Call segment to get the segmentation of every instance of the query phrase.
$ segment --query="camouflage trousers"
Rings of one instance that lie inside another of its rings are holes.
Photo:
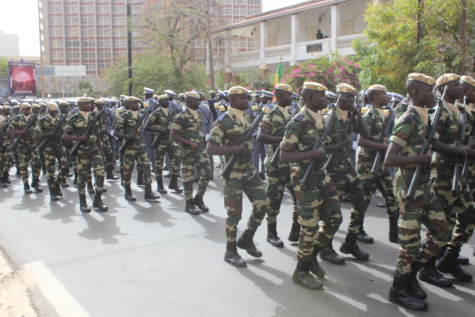
[[[193,186],[195,171],[197,171],[201,174],[199,181],[197,196],[203,197],[207,188],[209,182],[212,174],[209,160],[208,155],[205,151],[200,149],[194,152],[190,152],[186,153],[182,160],[182,170],[183,184],[185,196],[185,200],[189,201],[193,199]]]
[[[55,185],[60,185],[63,181],[67,174],[68,170],[68,165],[66,153],[65,149],[62,145],[57,147],[46,147],[44,150],[45,163],[46,167],[46,172],[48,185],[50,190],[55,189]],[[58,172],[57,176],[55,175],[56,171],[56,162],[58,165]]]
[[[361,182],[356,172],[352,167],[343,171],[337,171],[329,173],[330,177],[331,178],[340,198],[341,198],[344,193],[348,194],[352,206],[348,228],[348,233],[359,233],[363,224],[365,212],[366,212],[368,204]]]
[[[253,207],[251,214],[248,221],[246,229],[255,232],[260,225],[268,210],[269,206],[269,201],[266,195],[261,178],[259,176],[254,166],[249,163],[242,165],[237,174],[233,171],[233,177],[226,180],[222,177],[224,198],[224,203],[227,214],[225,228],[227,242],[235,242],[237,234],[237,226],[242,216],[242,203],[243,193],[245,193]]]
[[[432,186],[444,210],[449,228],[452,232],[452,237],[450,243],[448,244],[461,246],[469,241],[473,233],[475,226],[473,219],[467,216],[468,213],[475,214],[475,205],[472,190],[466,182],[462,182],[460,178],[458,183],[459,193],[456,194],[451,191],[453,170],[443,170],[439,169],[432,171]],[[467,180],[474,176],[475,175],[468,175]]]
[[[403,274],[409,274],[412,269],[412,262],[416,260],[420,262],[425,263],[438,253],[439,250],[446,245],[450,238],[451,234],[442,206],[433,189],[428,179],[421,179],[420,183],[415,192],[414,199],[410,199],[406,193],[410,178],[404,179],[403,175],[398,171],[395,178],[395,196],[398,203],[400,213],[398,223],[398,238],[400,246],[397,257],[396,266],[396,272]],[[424,224],[428,230],[424,243],[421,243],[421,224]],[[409,170],[405,169],[407,176],[410,176]]]
[[[390,172],[382,163],[381,168],[378,176],[372,173],[371,172],[373,162],[358,162],[357,166],[357,170],[358,176],[361,182],[368,206],[370,202],[375,191],[379,190],[383,196],[386,206],[386,210],[388,218],[397,217],[399,213],[396,200],[394,195],[393,180],[392,174]]]
[[[112,168],[114,165],[114,155],[109,141],[107,137],[106,139],[103,140],[102,147],[103,158],[106,168]]]
[[[20,176],[23,180],[23,183],[26,184],[28,183],[28,163],[31,162],[32,173],[33,175],[33,179],[39,179],[41,172],[41,162],[39,153],[37,149],[35,144],[30,146],[22,147],[19,146],[17,151],[18,155],[19,164],[18,166],[20,170]]]
[[[180,173],[181,163],[181,159],[178,153],[178,146],[174,143],[170,142],[169,144],[159,144],[156,150],[155,163],[155,174],[157,178],[162,176],[164,163],[167,152],[171,160],[172,168],[172,175],[178,177]]]
[[[319,173],[311,176],[311,180],[308,190],[302,184],[300,178],[293,178],[293,184],[297,199],[298,217],[298,221],[301,227],[297,256],[298,260],[310,260],[315,246],[323,248],[329,245],[338,229],[342,221],[340,201],[335,187],[331,179],[327,174]],[[319,228],[319,221],[322,221]]]
[[[10,144],[7,143],[7,144],[0,146],[0,173],[8,173],[11,167],[13,166],[14,162],[14,158],[10,149]]]
[[[145,184],[151,184],[152,180],[150,162],[147,155],[145,146],[143,145],[135,146],[137,145],[129,145],[124,152],[122,161],[123,165],[123,185],[130,185],[132,173],[136,162],[137,162],[137,169],[141,171],[143,175]]]
[[[85,195],[86,183],[92,179],[91,169],[93,169],[95,177],[95,188],[97,192],[103,192],[104,186],[104,180],[105,176],[104,165],[99,149],[95,148],[86,151],[81,149],[77,151],[76,162],[78,177],[77,183],[78,185],[78,191],[79,195]]]
[[[281,205],[283,198],[285,187],[288,188],[293,200],[294,206],[293,213],[297,213],[297,202],[296,198],[295,191],[292,186],[290,175],[290,168],[289,164],[279,163],[277,167],[270,164],[270,160],[266,159],[266,168],[267,184],[265,188],[267,196],[269,199],[269,210],[266,219],[268,224],[276,223],[276,219],[280,212]]]

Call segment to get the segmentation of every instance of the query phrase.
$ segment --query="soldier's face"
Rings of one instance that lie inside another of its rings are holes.
[[[244,111],[245,110],[248,108],[248,104],[247,95],[233,95],[231,96],[230,97],[230,106],[233,108]]]
[[[49,115],[54,118],[57,116],[58,112],[58,110],[53,110],[55,111],[49,111]]]
[[[130,102],[128,103],[130,110],[135,111],[137,111],[139,107],[139,102],[135,101]]]
[[[342,109],[343,110],[349,110],[352,106],[354,103],[355,99],[355,95],[351,93],[341,93],[340,95],[340,99],[338,107]]]
[[[8,109],[2,109],[2,113],[5,117],[6,116],[10,114],[10,110]]]
[[[25,108],[22,108],[22,111],[23,115],[28,116],[29,116],[31,112],[31,108],[29,107]]]
[[[88,102],[80,102],[82,103],[78,103],[78,107],[80,111],[86,112],[90,111],[91,107],[91,104]]]
[[[60,107],[61,113],[65,114],[69,113],[69,106],[61,105]]]
[[[418,100],[421,103],[428,107],[433,107],[435,104],[435,97],[433,91],[432,86],[424,85],[420,85],[420,86],[417,91],[417,96],[415,96]]]
[[[159,101],[159,105],[164,108],[168,108],[169,104],[168,100],[164,99],[160,100]]]
[[[95,105],[100,112],[104,106],[104,104],[95,104]]]
[[[446,83],[447,88],[446,95],[450,97],[450,98],[457,99],[461,97],[462,95],[462,88],[459,81],[455,81],[447,84]]]
[[[292,101],[292,94],[293,93],[285,91],[287,92],[279,92],[277,99],[277,102],[279,106],[284,107],[290,106],[290,105]]]
[[[328,102],[324,92],[320,92],[314,91],[316,92],[311,92],[306,101],[307,102],[306,106],[311,110],[315,112],[319,110],[324,109],[328,104]]]
[[[260,96],[256,96],[255,99],[256,102],[259,103],[262,101],[261,97]]]
[[[186,106],[192,109],[193,110],[197,110],[199,106],[200,102],[200,100],[195,98],[189,97],[187,98],[186,99]]]
[[[33,108],[32,112],[34,113],[32,114],[38,114],[40,112],[41,108]]]

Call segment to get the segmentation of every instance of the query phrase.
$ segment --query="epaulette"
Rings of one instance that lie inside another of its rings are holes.
[[[217,119],[218,122],[220,122],[224,120],[224,119],[228,114],[229,113],[225,112],[221,114]]]
[[[300,122],[304,119],[305,115],[303,113],[299,113],[295,116],[294,116],[293,120],[296,122]]]
[[[411,123],[415,118],[413,113],[411,112],[408,113],[408,114],[402,117],[403,122],[407,124]]]

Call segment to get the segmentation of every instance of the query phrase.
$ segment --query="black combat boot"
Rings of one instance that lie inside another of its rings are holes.
[[[49,188],[50,196],[50,200],[53,201],[58,201],[60,199],[57,194],[56,191],[56,186],[54,185],[50,185]]]
[[[145,189],[144,200],[149,201],[155,201],[159,199],[160,197],[160,195],[156,194],[156,195],[153,193],[151,184],[149,183],[147,184],[145,184]]]
[[[420,311],[427,309],[427,303],[423,300],[419,299],[414,296],[410,290],[410,281],[411,277],[410,274],[404,274],[394,273],[394,279],[393,284],[389,292],[388,298],[390,302],[400,305],[409,309]]]
[[[28,183],[24,183],[24,193],[27,194],[31,194],[32,192],[32,191]]]
[[[417,299],[424,300],[427,298],[427,294],[424,289],[420,286],[417,276],[418,271],[423,267],[423,263],[422,263],[418,261],[413,261],[412,265],[412,269],[410,275],[409,289],[413,296],[417,298]]]
[[[88,181],[87,184],[87,192],[90,194],[94,194],[95,192],[94,185],[93,187],[92,181]]]
[[[319,290],[323,289],[323,285],[320,280],[312,275],[310,272],[310,261],[299,260],[297,264],[296,268],[292,276],[293,282],[302,286],[309,289],[315,290]]]
[[[398,218],[397,216],[393,216],[389,218],[389,241],[393,243],[398,243]]]
[[[4,178],[2,176],[0,179],[0,187],[2,188],[6,188],[9,186],[4,182]]]
[[[335,264],[340,265],[345,263],[345,258],[337,254],[332,245],[332,240],[329,245],[320,251],[320,257],[321,259],[329,262]]]
[[[56,183],[55,186],[56,194],[59,198],[63,197],[63,193],[61,189],[61,187],[59,183]]]
[[[176,175],[172,175],[171,179],[170,180],[169,189],[173,189],[176,193],[182,193],[183,191],[179,186],[177,181],[178,177]]]
[[[434,256],[433,258],[426,263],[424,265],[421,270],[420,270],[418,275],[419,279],[430,284],[443,288],[449,288],[453,286],[452,282],[437,271],[435,265],[436,257]]]
[[[242,249],[245,249],[249,255],[253,256],[258,258],[262,256],[262,252],[257,249],[254,244],[253,241],[254,232],[250,230],[246,229],[243,234],[239,239],[236,246]]]
[[[278,237],[277,230],[276,231],[277,223],[275,222],[273,223],[268,224],[267,242],[276,247],[283,247],[284,245],[283,241]]]
[[[205,205],[203,201],[203,197],[198,195],[196,195],[193,200],[195,206],[199,208],[202,212],[209,212],[209,208]]]
[[[118,176],[114,175],[113,170],[113,166],[110,164],[108,164],[106,170],[106,179],[109,180],[118,180],[119,178]]]
[[[316,276],[320,278],[322,278],[325,276],[325,272],[320,266],[318,262],[318,254],[321,250],[321,248],[316,246],[314,246],[314,250],[312,254],[312,258],[310,262],[310,272],[312,273]]]
[[[36,178],[34,178],[31,185],[32,188],[35,189],[36,192],[41,193],[43,190],[39,184],[39,180]]]
[[[161,176],[157,176],[156,178],[157,184],[157,191],[161,194],[167,194],[167,190],[165,189],[163,185],[163,181]]]
[[[359,233],[356,234],[356,239],[364,243],[366,243],[370,244],[374,243],[374,239],[366,233],[362,225]]]
[[[131,185],[130,184],[126,185],[124,183],[125,195],[125,199],[128,201],[136,201],[136,197],[132,194],[131,187]]]
[[[66,188],[70,187],[69,186],[69,183],[68,185],[66,178],[64,178],[61,184],[61,187]]]
[[[137,177],[137,186],[145,186],[146,184],[145,185],[143,174],[141,170],[138,170]]]
[[[227,242],[226,250],[224,258],[225,261],[236,267],[246,267],[247,263],[241,257],[237,251],[236,244],[235,240],[234,242]]]
[[[187,202],[186,200],[185,212],[186,212],[193,215],[199,215],[199,211],[195,208],[194,201],[195,200],[188,200]]]
[[[289,235],[288,240],[291,242],[297,242],[299,241],[300,231],[301,230],[300,226],[298,222],[298,214],[295,212],[294,211],[292,217],[293,221]]]
[[[354,233],[348,233],[343,244],[341,245],[340,250],[341,252],[346,254],[350,254],[358,260],[368,260],[369,256],[370,255],[366,252],[360,249],[356,242],[356,234]]]
[[[461,246],[459,245],[448,245],[444,255],[443,256],[437,266],[437,268],[440,272],[452,274],[458,281],[466,282],[470,282],[472,279],[472,275],[464,271],[459,265],[457,260],[460,252]]]
[[[80,194],[79,197],[80,208],[81,212],[88,213],[92,210],[88,207],[86,200],[86,196]]]
[[[103,205],[102,198],[102,192],[98,191],[96,191],[96,192],[93,203],[93,208],[97,208],[99,211],[104,212],[108,211],[108,207],[104,204]]]
[[[11,182],[10,178],[9,177],[9,172],[7,171],[8,172],[4,172],[3,177],[3,179],[6,184],[10,184]]]

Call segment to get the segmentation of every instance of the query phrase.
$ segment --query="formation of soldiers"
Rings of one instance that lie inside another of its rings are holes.
[[[72,163],[81,212],[91,212],[86,199],[86,192],[95,193],[92,207],[101,213],[109,210],[102,200],[105,179],[115,182],[114,167],[117,157],[120,167],[120,179],[126,201],[136,201],[131,189],[133,170],[137,167],[137,185],[145,186],[144,201],[155,201],[167,193],[162,177],[170,176],[169,189],[179,194],[184,192],[185,212],[195,215],[210,211],[203,200],[208,184],[213,178],[213,155],[219,155],[225,207],[227,212],[225,225],[226,241],[225,261],[237,267],[248,266],[237,250],[242,248],[252,257],[262,257],[262,252],[254,245],[253,236],[265,217],[267,224],[267,242],[276,247],[283,247],[284,243],[277,232],[277,223],[286,187],[293,200],[292,224],[288,240],[298,244],[297,265],[292,276],[293,282],[309,289],[318,290],[323,288],[324,269],[319,264],[318,257],[332,264],[343,264],[346,260],[334,250],[332,241],[342,222],[341,200],[346,195],[352,207],[345,240],[339,251],[366,262],[371,255],[359,247],[357,241],[373,244],[374,240],[364,229],[364,216],[372,196],[378,190],[383,194],[388,220],[388,241],[400,244],[393,284],[389,293],[390,301],[413,310],[425,310],[427,294],[419,284],[419,280],[444,288],[452,287],[452,282],[439,272],[452,274],[459,281],[469,282],[473,278],[459,266],[468,263],[468,259],[460,255],[460,248],[471,239],[475,225],[475,168],[471,160],[475,158],[475,79],[448,73],[436,79],[423,74],[413,73],[407,77],[407,98],[389,92],[383,85],[372,85],[361,94],[349,84],[339,83],[335,94],[319,83],[305,82],[297,95],[292,87],[283,83],[276,86],[274,92],[257,91],[253,94],[243,87],[235,86],[225,92],[212,90],[207,101],[201,91],[194,90],[177,95],[171,89],[158,96],[151,88],[144,88],[144,99],[129,96],[107,99],[79,98],[74,106],[65,101],[34,104],[25,101],[13,107],[9,104],[3,105],[0,123],[0,187],[8,187],[10,170],[14,165],[23,181],[25,194],[41,193],[40,174],[45,171],[51,201],[61,200]],[[243,192],[253,205],[246,229],[238,239],[237,227],[242,215]],[[421,223],[429,229],[426,238],[421,238]],[[153,174],[157,185],[157,193],[152,188]],[[354,165],[354,144],[359,148]],[[435,86],[440,96],[438,102],[433,91]],[[184,189],[177,183],[181,174]],[[193,182],[198,182],[196,195],[193,186]]]

